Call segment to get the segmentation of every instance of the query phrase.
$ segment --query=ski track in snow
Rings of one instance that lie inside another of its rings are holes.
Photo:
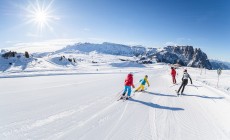
[[[77,110],[70,110],[58,113],[43,119],[37,120],[36,121],[29,124],[28,122],[25,126],[25,123],[27,122],[19,122],[11,124],[8,126],[3,126],[6,127],[13,127],[10,125],[14,125],[19,126],[20,124],[20,128],[11,130],[6,132],[3,132],[2,135],[7,136],[12,135],[14,133],[18,133],[28,131],[37,127],[41,127],[47,125],[51,123],[60,120],[58,119],[63,119],[79,112],[83,111],[92,106],[96,105],[96,103],[103,101],[103,99],[99,99],[99,100],[94,102],[90,104],[79,106]],[[79,125],[83,125],[83,123],[81,122],[79,122]],[[3,127],[0,127],[0,131],[1,129]]]
[[[42,90],[56,88],[64,87],[76,85],[81,85],[82,84],[94,82],[99,81],[98,79],[96,80],[92,80],[81,82],[77,82],[65,84],[63,84],[52,86],[43,87],[31,89],[22,90],[18,91],[14,91],[4,92],[4,94],[16,93],[21,92],[27,92],[37,90]]]

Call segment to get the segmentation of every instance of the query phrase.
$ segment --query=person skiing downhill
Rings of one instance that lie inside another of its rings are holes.
[[[147,83],[149,88],[150,85],[148,81],[148,76],[146,74],[143,80],[142,78],[140,81],[141,82],[140,86],[134,91],[136,92],[140,90],[141,88],[141,91],[144,91],[145,84]]]
[[[171,67],[171,74],[173,82],[173,84],[176,84],[176,71],[174,67]]]
[[[126,92],[128,92],[127,95],[126,99],[130,98],[131,92],[131,85],[134,89],[135,87],[133,83],[133,73],[129,73],[127,76],[127,78],[125,80],[125,88],[123,93],[121,97],[122,100],[125,96]]]
[[[186,69],[185,68],[184,73],[182,79],[182,83],[178,90],[177,89],[177,94],[178,96],[181,89],[182,87],[181,96],[183,94],[185,86],[186,86],[188,82],[188,78],[189,78],[192,85],[192,80],[189,74],[188,74]]]

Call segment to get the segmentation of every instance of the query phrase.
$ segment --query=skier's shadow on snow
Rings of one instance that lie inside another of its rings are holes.
[[[155,93],[146,91],[146,93],[159,96],[173,97],[178,97],[176,95],[172,95],[159,93]]]
[[[129,101],[133,101],[134,102],[143,104],[150,107],[155,108],[168,110],[177,111],[181,111],[185,109],[182,108],[172,107],[157,105],[159,104],[155,104],[151,102],[146,102],[138,100],[131,98],[133,99],[129,99]]]
[[[195,95],[189,94],[191,95],[187,94],[183,94],[183,96],[192,96],[201,98],[210,99],[224,99],[224,97],[213,97],[202,95]]]

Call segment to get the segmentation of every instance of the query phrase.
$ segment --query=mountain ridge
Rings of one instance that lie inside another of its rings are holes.
[[[222,69],[230,69],[230,64],[224,62],[211,60],[200,48],[195,48],[192,46],[168,46],[161,48],[147,48],[143,46],[139,45],[132,46],[128,45],[120,44],[106,42],[99,44],[95,43],[91,43],[85,42],[87,43],[77,43],[73,45],[69,45],[63,48],[51,53],[34,53],[30,56],[36,60],[37,58],[41,59],[47,59],[46,56],[50,57],[50,61],[56,61],[53,63],[58,63],[58,61],[66,61],[59,64],[72,65],[72,61],[74,62],[80,60],[79,58],[74,58],[71,54],[79,54],[92,55],[94,51],[97,54],[105,54],[112,55],[116,56],[135,57],[135,59],[138,63],[147,64],[157,62],[162,62],[172,64],[179,64],[182,66],[194,67],[198,68],[217,69],[221,68]],[[19,61],[16,58],[12,59],[3,59],[4,54],[10,51],[6,50],[1,50],[1,64],[6,64],[8,63],[13,66],[15,65],[13,64]],[[23,62],[28,63],[27,59],[20,60],[20,64],[24,66]],[[62,57],[66,54],[71,56],[68,58]],[[31,62],[32,64],[33,59],[30,59]],[[52,57],[56,57],[53,60]],[[5,69],[9,67],[7,65]],[[97,62],[93,60],[92,62]],[[23,54],[20,55],[23,56]]]

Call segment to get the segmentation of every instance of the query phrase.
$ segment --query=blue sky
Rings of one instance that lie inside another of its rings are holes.
[[[52,43],[63,45],[75,42],[86,42],[100,43],[105,41],[109,42],[126,44],[131,45],[143,45],[149,47],[163,47],[170,44],[185,45],[192,45],[195,47],[200,48],[207,53],[210,58],[224,59],[230,61],[229,51],[230,52],[229,40],[230,38],[230,0],[0,0],[0,48],[19,46],[29,46],[33,45],[42,46],[41,44]],[[31,5],[36,5],[36,1],[46,8],[50,2],[49,13],[51,18],[47,21],[48,25],[38,29],[38,23],[34,22],[27,23],[31,20],[30,14]],[[50,45],[53,47],[56,45]]]

